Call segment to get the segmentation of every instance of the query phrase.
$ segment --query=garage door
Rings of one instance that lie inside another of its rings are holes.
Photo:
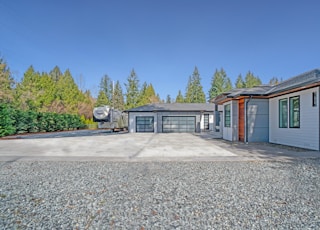
[[[136,132],[154,132],[154,117],[152,116],[142,116],[140,117],[136,117]]]
[[[179,132],[183,133],[188,132],[195,132],[196,124],[196,118],[193,116],[163,116],[162,119],[162,132]]]

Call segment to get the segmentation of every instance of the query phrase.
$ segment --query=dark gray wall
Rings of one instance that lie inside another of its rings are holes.
[[[269,100],[267,99],[251,99],[248,104],[247,110],[248,118],[248,142],[269,142]],[[248,101],[248,99],[245,100]]]

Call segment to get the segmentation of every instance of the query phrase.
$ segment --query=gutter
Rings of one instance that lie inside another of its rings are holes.
[[[248,104],[251,100],[252,99],[252,95],[250,95],[249,100],[246,101],[245,111],[246,115],[246,122],[245,133],[245,137],[246,141],[245,139],[246,144],[248,144]]]

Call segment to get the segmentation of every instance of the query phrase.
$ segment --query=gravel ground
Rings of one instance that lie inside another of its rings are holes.
[[[158,229],[320,229],[320,159],[307,159],[298,161],[284,162],[158,162],[150,163],[94,162],[0,162],[0,229]]]

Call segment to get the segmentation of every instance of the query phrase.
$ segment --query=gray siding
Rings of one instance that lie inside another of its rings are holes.
[[[248,104],[248,109],[247,113],[248,117],[248,128],[247,126],[248,134],[248,142],[269,142],[269,100],[267,99],[251,99],[249,103]]]

